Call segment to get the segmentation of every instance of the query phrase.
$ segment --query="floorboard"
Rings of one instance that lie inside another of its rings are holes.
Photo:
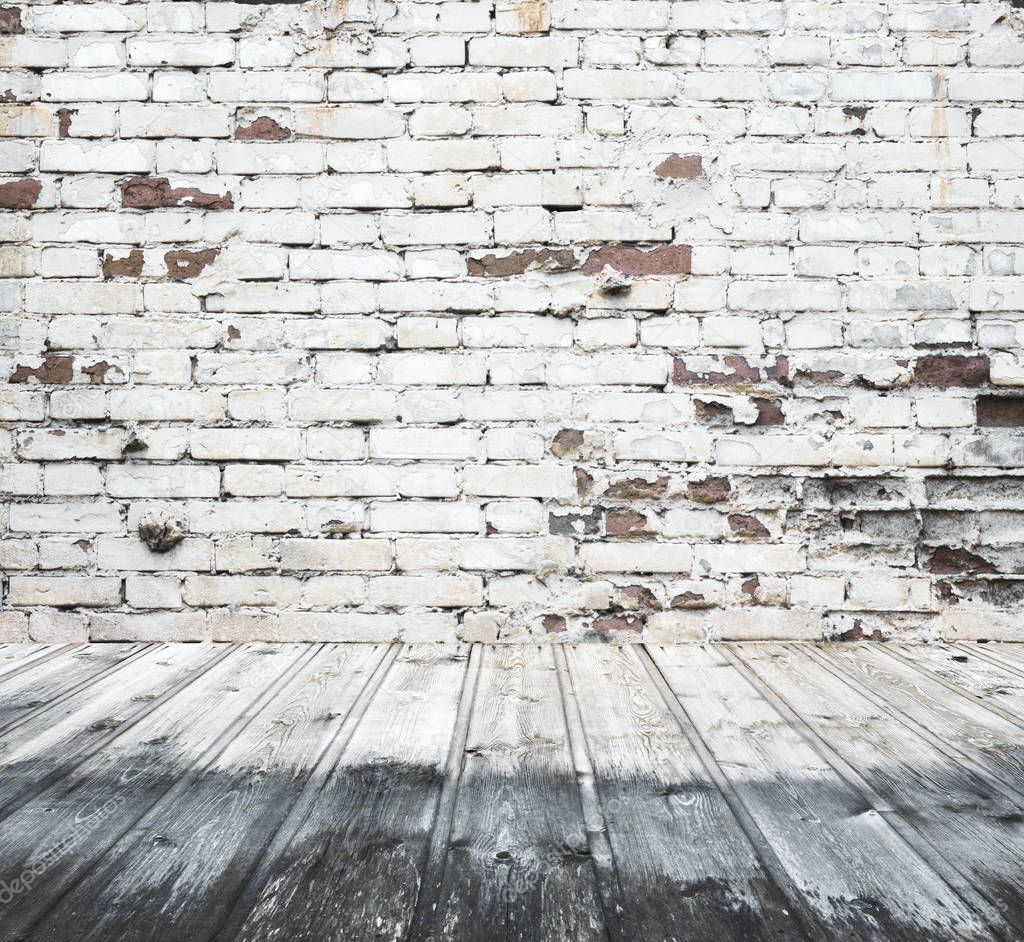
[[[1010,644],[738,644],[703,646],[585,646],[266,644],[0,645],[0,942],[247,942],[347,940],[663,940],[667,942],[1004,940],[1024,939],[1024,653]]]

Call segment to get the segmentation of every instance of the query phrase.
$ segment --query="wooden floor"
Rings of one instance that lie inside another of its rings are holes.
[[[18,940],[318,940],[455,939],[473,940],[967,940],[1024,938],[1024,645],[941,646],[765,644],[658,647],[652,646],[122,645],[0,646],[0,940]]]

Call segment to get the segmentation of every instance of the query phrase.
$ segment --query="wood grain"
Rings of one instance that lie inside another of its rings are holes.
[[[374,696],[353,735],[313,801],[304,804],[285,845],[272,847],[218,938],[236,940],[398,939],[408,931],[413,920],[446,769],[451,740],[471,654],[465,645],[404,646]]]
[[[833,938],[876,936],[889,939],[919,939],[922,924],[947,938],[990,939],[993,935],[979,914],[954,893],[918,854],[906,845],[865,797],[841,777],[722,655],[704,647],[655,649],[652,655],[706,744],[730,778],[761,832],[767,837],[800,888],[802,902],[812,910],[819,925]]]
[[[313,766],[341,727],[349,710],[386,650],[380,646],[330,645],[318,651],[258,713],[194,774],[187,777],[136,822],[96,868],[51,913],[41,931],[65,925],[92,911],[92,900],[102,896],[106,903],[90,922],[82,940],[160,940],[173,933],[186,938],[208,938],[215,931],[280,824]]]
[[[0,899],[0,942],[248,942],[545,940],[835,942],[1009,942],[1024,936],[1024,675],[1013,654],[989,645],[789,644],[682,646],[287,645],[15,646],[0,693]]]
[[[456,804],[449,831],[441,885],[434,899],[426,892],[415,931],[431,938],[472,940],[482,938],[527,940],[604,939],[606,934],[574,773],[552,649],[546,646],[488,646],[483,650],[481,672],[471,714]]]
[[[726,648],[765,696],[790,714],[794,727],[806,729],[815,748],[853,785],[859,788],[872,804],[954,889],[985,917],[990,925],[1009,937],[1024,932],[1024,888],[1006,881],[1006,874],[1024,872],[1024,817],[1020,806],[991,790],[990,781],[929,745],[910,728],[849,685],[836,682],[836,678],[798,646],[750,645]]]
[[[567,652],[572,678],[583,707],[580,712],[614,858],[619,887],[622,931],[630,937],[698,940],[708,938],[788,939],[805,937],[797,923],[786,914],[787,900],[771,879],[724,798],[651,682],[633,647],[577,646]],[[701,853],[679,853],[682,846],[701,847]]]
[[[50,911],[67,891],[178,781],[203,761],[204,753],[236,725],[247,709],[262,702],[310,650],[299,646],[244,645],[221,657],[183,690],[114,738],[23,804],[4,823],[5,840],[0,845],[0,877],[9,883],[36,869],[43,869],[28,892],[22,893],[5,908],[0,929],[0,940],[17,940]],[[92,900],[89,911],[76,916],[86,924],[95,919],[104,901]],[[60,938],[51,932],[42,932],[37,938]]]

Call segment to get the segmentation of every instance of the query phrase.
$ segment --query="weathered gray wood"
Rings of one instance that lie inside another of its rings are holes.
[[[1003,934],[1012,937],[1024,933],[1024,820],[1020,807],[991,790],[988,780],[938,751],[912,729],[846,683],[836,683],[836,677],[808,655],[803,645],[735,645],[726,649],[768,699],[776,698],[791,712],[794,727],[804,724],[816,748],[883,813],[963,897],[983,896],[982,912]]]
[[[625,938],[677,940],[738,939],[798,939],[806,936],[786,910],[790,904],[765,870],[736,818],[647,675],[634,647],[582,645],[566,651],[574,686],[581,703],[581,718],[612,850],[618,885],[621,933]]]
[[[553,651],[549,646],[501,646],[484,648],[449,838],[441,888],[436,896],[436,909],[413,933],[440,939],[549,940],[606,938],[561,704]]]
[[[63,655],[70,651],[78,650],[85,647],[81,644],[53,645],[34,644],[16,645],[9,646],[0,659],[0,683],[5,682],[10,678],[17,674],[31,669]]]
[[[139,721],[127,733],[112,739],[52,786],[34,796],[3,823],[4,839],[0,844],[0,878],[10,883],[41,869],[29,891],[18,894],[4,909],[0,929],[0,939],[11,942],[29,937],[64,941],[62,928],[36,936],[30,930],[108,849],[181,778],[189,773],[223,734],[229,734],[245,720],[246,712],[260,708],[284,679],[312,653],[311,649],[298,646],[245,645],[219,660],[181,693]],[[95,912],[80,915],[78,926],[96,918]]]
[[[1007,710],[994,698],[990,696],[988,690],[980,694],[966,688],[933,671],[921,658],[911,659],[901,652],[898,645],[887,645],[881,648],[881,653],[891,659],[897,659],[912,669],[926,676],[953,694],[952,701],[964,699],[982,703],[988,711],[996,714],[1011,724],[1018,726],[1024,731],[1024,719],[1012,710]]]
[[[400,939],[407,933],[414,917],[461,696],[464,690],[470,651],[462,645],[404,645],[335,766],[312,799],[299,804],[279,839],[274,842],[217,938],[224,940],[257,940]]]
[[[0,738],[14,725],[43,712],[51,711],[74,693],[96,687],[112,671],[128,665],[151,646],[138,643],[127,644],[93,645],[66,651],[58,656],[0,682]]]
[[[890,653],[896,653],[907,662],[961,688],[980,701],[996,705],[1001,711],[1008,711],[1016,718],[1024,718],[1024,673],[1020,673],[1012,667],[986,657],[976,649],[983,646],[915,645],[911,646],[893,645]]]
[[[134,724],[187,687],[202,672],[228,653],[227,649],[215,650],[209,646],[180,645],[157,647],[144,652],[123,677],[104,677],[98,684],[75,691],[51,709],[40,710],[7,730],[0,739],[0,821],[15,810],[22,801],[48,787],[70,772],[87,757],[101,750],[113,739],[130,731]]]
[[[36,930],[37,938],[57,937],[61,927],[87,919],[86,927],[76,938],[81,942],[211,938],[293,803],[308,775],[344,722],[351,707],[387,650],[378,645],[331,645],[321,649],[253,719],[206,766],[182,781],[129,830],[96,868],[69,893]]]
[[[955,646],[968,652],[972,652],[980,657],[987,658],[1015,671],[1024,673],[1024,645],[1016,642],[992,642],[988,643],[968,642],[958,642]]]
[[[918,942],[923,938],[991,939],[995,937],[974,909],[961,900],[865,799],[836,773],[810,745],[722,655],[701,647],[657,648],[650,652],[697,730],[727,774],[762,833],[766,836],[802,892],[802,901],[828,936],[835,938],[903,940]]]
[[[999,783],[1010,798],[1019,800],[1024,793],[1024,737],[1019,727],[986,708],[983,702],[969,695],[952,695],[947,687],[912,666],[879,650],[880,646],[864,645],[834,645],[808,649],[808,653],[833,669],[839,679],[858,684],[878,698],[885,709],[904,718],[937,749],[952,749],[977,771]]]
[[[193,645],[81,647],[86,658],[56,646],[22,648],[0,692],[12,718],[0,741],[0,942],[315,940],[637,939],[730,942],[742,938],[902,942],[1024,938],[1024,673],[1007,653],[989,646],[796,645],[652,648],[607,646],[549,647]],[[43,864],[29,891],[4,892],[33,863]]]

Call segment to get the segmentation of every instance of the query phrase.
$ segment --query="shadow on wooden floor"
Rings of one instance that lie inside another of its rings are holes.
[[[0,940],[380,940],[384,939],[543,940],[1010,940],[1024,937],[1024,651],[1009,645],[930,646],[771,644],[666,647],[281,644],[216,645],[0,646]]]

